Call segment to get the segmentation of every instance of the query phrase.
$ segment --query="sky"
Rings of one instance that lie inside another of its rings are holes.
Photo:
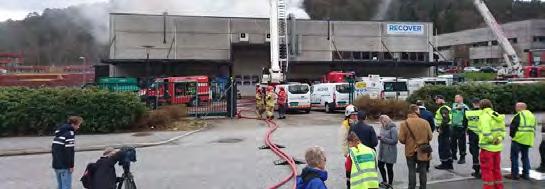
[[[268,12],[266,9],[268,5],[268,0],[114,0],[116,5],[124,5],[116,7],[122,9],[116,12],[129,12],[150,13],[150,10],[156,11],[157,9],[165,9],[169,8],[174,9],[167,12],[176,14],[203,15],[228,16],[268,17]],[[111,0],[0,0],[0,22],[10,19],[15,20],[23,20],[30,12],[37,12],[41,14],[45,8],[64,8],[75,5],[109,2]],[[308,17],[304,11],[296,6],[301,4],[302,0],[287,0],[290,5],[290,12],[295,13],[298,18]],[[214,15],[219,9],[223,10],[219,13],[224,15]],[[175,10],[183,10],[178,12]],[[164,3],[157,3],[162,1]],[[138,6],[144,4],[145,6]],[[162,10],[159,14],[164,11]]]

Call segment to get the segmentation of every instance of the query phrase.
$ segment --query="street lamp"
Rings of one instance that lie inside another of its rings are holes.
[[[83,87],[86,83],[86,76],[87,72],[86,65],[87,64],[86,61],[86,57],[79,57],[80,60],[82,60],[83,68],[83,78],[82,85]]]

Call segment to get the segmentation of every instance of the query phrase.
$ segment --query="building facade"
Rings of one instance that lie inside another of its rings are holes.
[[[441,60],[452,61],[467,65],[478,66],[490,65],[493,66],[500,66],[505,62],[503,58],[503,49],[499,45],[494,34],[488,27],[461,31],[457,32],[438,35],[436,38],[436,45],[439,51]],[[522,21],[512,22],[500,25],[506,36],[514,47],[522,62],[525,65],[532,61],[540,62],[542,54],[538,53],[529,53],[541,49],[545,49],[545,20],[526,20]]]
[[[259,81],[263,68],[270,66],[269,31],[269,20],[264,18],[195,17],[191,16],[130,14],[112,13],[110,17],[110,58],[102,61],[110,65],[109,76],[155,77],[165,75],[191,75],[202,74],[212,75],[228,73],[243,85],[252,85]],[[426,22],[389,22],[305,20],[289,19],[289,40],[290,62],[287,68],[289,80],[317,80],[329,70],[345,70],[356,71],[359,76],[370,74],[380,74],[386,76],[429,76],[434,74],[432,66],[437,64],[433,59],[433,24]]]

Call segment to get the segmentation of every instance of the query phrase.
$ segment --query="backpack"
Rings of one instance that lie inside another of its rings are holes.
[[[96,168],[96,163],[88,163],[83,175],[80,180],[81,181],[84,188],[89,189],[91,188],[92,179]]]

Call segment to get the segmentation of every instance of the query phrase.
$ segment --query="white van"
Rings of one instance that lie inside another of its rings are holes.
[[[371,99],[382,99],[383,97],[383,93],[384,87],[379,75],[370,75],[367,77],[362,77],[356,78],[356,81],[354,85],[355,90],[354,93],[355,98],[357,98],[360,96],[368,95]]]
[[[448,79],[444,78],[434,77],[426,77],[422,78],[417,78],[409,79],[408,81],[408,85],[409,95],[413,94],[416,91],[427,85],[448,85],[449,83]]]
[[[311,103],[313,107],[324,107],[326,112],[331,113],[337,110],[343,109],[349,104],[350,92],[351,92],[350,87],[348,83],[323,83],[321,84],[316,84],[311,87]]]
[[[405,100],[407,99],[409,95],[408,84],[408,80],[406,79],[401,79],[393,77],[384,77],[380,79],[383,83],[384,89],[384,99],[392,99]]]
[[[305,113],[309,113],[311,109],[311,105],[310,98],[311,94],[310,89],[310,85],[302,83],[288,83],[290,84],[277,85],[276,90],[277,94],[280,90],[280,87],[284,87],[286,91],[287,97],[287,109],[290,110],[301,110],[307,112]]]

